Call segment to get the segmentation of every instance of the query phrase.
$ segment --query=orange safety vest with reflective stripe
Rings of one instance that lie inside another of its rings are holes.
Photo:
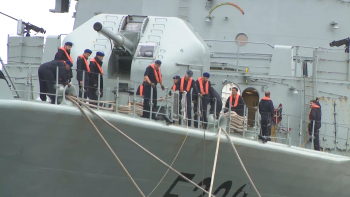
[[[84,60],[87,72],[89,73],[90,72],[90,68],[88,63],[86,59],[83,55],[79,55],[78,57]]]
[[[193,80],[192,79],[191,77],[188,81],[186,89],[186,92],[190,92],[191,85]],[[184,86],[183,88],[184,85],[185,77],[182,77],[181,79],[180,88],[180,92],[183,92],[184,90]]]
[[[140,86],[140,96],[143,96],[143,88],[144,88],[142,83]]]
[[[73,61],[70,55],[69,55],[64,47],[60,47],[59,49],[63,50],[67,57],[72,63],[73,65]]]
[[[161,72],[160,68],[158,68],[159,74],[160,75],[158,75],[156,70],[154,66],[156,64],[150,64],[152,65],[148,65],[153,68],[155,77],[157,82],[158,83],[162,82],[162,79]]]
[[[231,94],[230,98],[231,106],[236,107],[237,107],[240,95],[238,94],[236,94],[234,105],[232,102],[233,100],[233,95]]]
[[[209,94],[209,81],[206,82],[205,87],[205,91],[204,93],[203,82],[203,77],[201,77],[197,79],[199,82],[200,87],[200,91],[202,95],[206,95]]]
[[[90,62],[94,62],[97,66],[99,68],[100,74],[104,75],[103,74],[103,70],[101,66],[99,64],[95,59],[96,58],[94,58],[90,60]]]

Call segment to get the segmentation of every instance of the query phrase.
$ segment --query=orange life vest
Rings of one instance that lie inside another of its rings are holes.
[[[140,96],[143,96],[143,88],[144,88],[142,83],[140,86]]]
[[[70,55],[69,55],[64,47],[60,47],[59,49],[63,50],[66,55],[69,61],[70,60],[72,63],[73,65],[73,61]]]
[[[99,64],[95,59],[96,58],[94,58],[90,60],[90,62],[94,62],[97,66],[99,68],[100,74],[104,75],[103,74],[103,70],[101,66]]]
[[[230,98],[231,106],[236,107],[237,107],[240,95],[238,94],[236,94],[234,105],[232,102],[233,100],[233,95],[231,94]]]
[[[199,82],[200,88],[199,86],[201,94],[203,95],[207,95],[209,92],[209,81],[206,82],[205,87],[205,91],[204,93],[203,82],[203,77],[201,77],[197,79]]]
[[[262,100],[272,100],[268,97],[263,97]]]
[[[84,56],[83,55],[79,55],[78,57],[84,60],[87,72],[89,73],[90,72],[90,68],[88,63]]]
[[[311,113],[312,109],[310,109],[309,116],[309,121],[311,118]],[[316,105],[311,108],[321,108],[317,105]]]
[[[192,86],[192,81],[193,81],[191,77],[188,81],[186,89],[186,92],[190,92],[191,84]],[[185,77],[182,77],[181,79],[180,88],[180,92],[183,92],[184,90],[184,86],[183,88],[184,85]]]
[[[174,92],[175,90],[176,92],[176,85],[174,84],[172,88]]]
[[[160,68],[158,68],[159,74],[160,75],[158,75],[156,70],[154,66],[156,64],[151,64],[150,67],[152,67],[154,71],[154,73],[157,83],[163,82],[162,81],[161,72]]]

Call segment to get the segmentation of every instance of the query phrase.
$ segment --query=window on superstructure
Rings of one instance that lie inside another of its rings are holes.
[[[247,35],[243,33],[238,33],[240,34],[237,34],[236,38],[237,44],[236,42],[237,46],[239,41],[239,46],[244,46],[248,43],[245,43],[249,40],[248,39]]]

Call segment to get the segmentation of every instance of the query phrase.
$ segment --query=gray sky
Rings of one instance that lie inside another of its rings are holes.
[[[51,35],[68,34],[73,30],[74,20],[72,16],[75,11],[75,7],[76,1],[71,0],[70,9],[70,13],[52,13],[48,11],[55,8],[55,0],[0,0],[0,11],[17,19],[21,19],[25,22],[29,22],[34,25],[44,28],[46,31],[46,35]],[[17,29],[17,22],[3,15],[0,15],[0,56],[3,60],[6,65],[7,61],[7,40],[8,34],[16,35]],[[35,36],[35,32],[32,31],[31,36]],[[43,36],[43,34],[38,34],[38,36]]]

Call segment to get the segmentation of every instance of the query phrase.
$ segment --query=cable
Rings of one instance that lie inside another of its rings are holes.
[[[188,182],[192,184],[204,192],[208,194],[210,193],[204,189],[182,174],[169,165],[159,158],[142,146],[135,141],[119,129],[113,125],[108,121],[99,115],[93,110],[88,107],[87,106],[84,102],[82,102],[78,99],[74,97],[69,96],[65,96],[68,98],[73,99],[77,101],[82,105],[89,111],[96,116],[102,120],[125,137],[130,141],[143,150],[148,154],[170,169],[174,172],[180,176]],[[211,196],[215,197],[214,195]]]
[[[238,159],[242,167],[248,178],[254,189],[259,197],[261,197],[261,196],[254,183],[249,175],[249,174],[244,165],[242,160],[241,159],[237,150],[234,144],[233,145],[233,141],[230,138],[228,134],[225,130],[220,127],[220,129],[222,129],[224,131],[226,136],[228,140],[231,144]]]
[[[121,166],[125,172],[139,192],[140,192],[141,196],[145,197],[145,196],[141,190],[138,186],[137,184],[131,176],[121,161],[113,150],[109,144],[103,136],[96,126],[92,121],[90,118],[78,103],[72,99],[74,97],[67,96],[66,98],[75,104],[79,109],[82,112],[99,135],[102,140],[103,140],[105,144],[111,152]]]

